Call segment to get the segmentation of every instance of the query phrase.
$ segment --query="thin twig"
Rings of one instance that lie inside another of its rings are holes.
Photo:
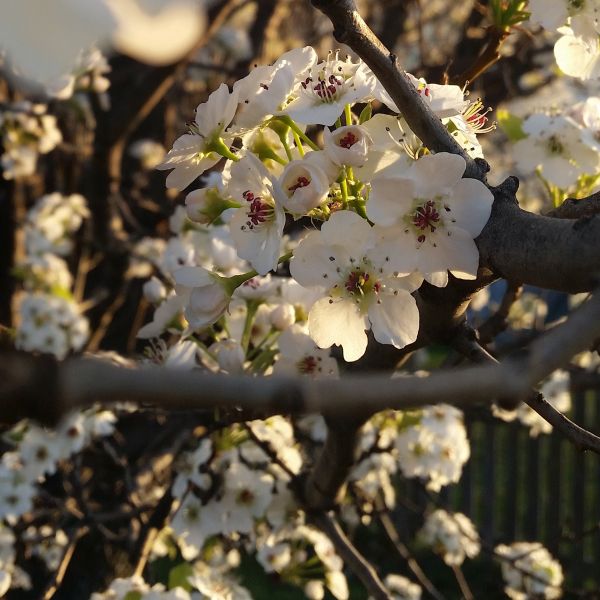
[[[329,513],[321,512],[309,515],[309,520],[324,533],[328,536],[337,552],[348,567],[361,581],[371,596],[376,600],[392,600],[392,597],[386,589],[372,565],[362,556],[343,531],[336,519]]]
[[[112,302],[102,315],[100,322],[98,326],[90,338],[87,345],[86,349],[89,353],[98,350],[98,349],[109,328],[113,321],[115,315],[125,302],[127,298],[127,294],[131,280],[126,279]]]
[[[474,596],[467,581],[461,568],[457,565],[453,565],[451,567],[462,594],[465,600],[474,600]]]
[[[480,343],[484,345],[490,343],[497,335],[505,330],[508,326],[508,315],[513,304],[520,298],[523,288],[522,284],[511,282],[507,282],[507,287],[501,301],[500,305],[495,313],[492,315],[478,327],[479,337]]]
[[[557,430],[573,443],[579,451],[592,451],[600,455],[600,437],[576,424],[546,401],[542,394],[531,388],[521,399]],[[472,361],[482,364],[501,364],[479,344],[475,338],[470,339],[466,336],[458,336],[454,341],[454,347]],[[542,348],[541,356],[536,360],[537,366],[541,368],[541,361],[552,359],[553,348]],[[561,365],[552,365],[545,364],[546,375],[548,375]],[[541,337],[536,344],[540,346],[544,339],[549,339],[551,333]],[[538,379],[536,374],[531,379],[540,382],[544,377]],[[593,341],[596,333],[589,338]],[[497,399],[502,394],[496,394]],[[551,366],[552,370],[547,369]]]
[[[398,532],[391,518],[390,512],[383,499],[380,495],[376,500],[377,515],[387,537],[392,545],[401,557],[406,561],[409,568],[413,573],[419,582],[435,600],[444,600],[445,597],[437,590],[431,581],[426,575],[408,548],[402,541]]]
[[[87,533],[88,529],[87,527],[82,527],[77,530],[67,546],[63,554],[60,562],[52,580],[46,589],[42,600],[51,600],[57,592],[63,580],[69,565],[73,557],[76,546],[81,537]]]

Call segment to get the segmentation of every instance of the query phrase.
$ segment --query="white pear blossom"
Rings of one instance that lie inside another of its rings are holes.
[[[222,575],[210,572],[203,574],[197,574],[188,578],[188,582],[201,593],[203,599],[218,600],[252,600],[250,593],[229,576]]]
[[[72,281],[72,276],[68,266],[65,260],[54,254],[47,252],[48,253],[28,255],[24,261],[18,265],[18,269],[23,272],[24,286],[28,291],[38,290],[48,292],[67,291],[71,289]]]
[[[163,283],[157,277],[153,276],[150,280],[146,281],[143,286],[143,292],[145,299],[149,302],[153,304],[159,304],[165,299],[167,295],[167,291]]]
[[[238,95],[240,106],[240,111],[236,118],[236,125],[242,129],[250,129],[257,126],[280,111],[293,91],[294,86],[302,75],[317,62],[317,55],[312,47],[308,46],[303,48],[297,48],[285,53],[271,66],[257,66],[245,77],[234,84],[234,90]]]
[[[596,173],[599,163],[598,152],[590,147],[584,142],[582,129],[569,117],[558,115],[553,116],[537,113],[527,118],[523,123],[522,129],[528,136],[514,144],[514,157],[518,167],[524,173],[531,172],[539,168],[542,176],[550,182],[560,188],[565,189],[574,184],[580,175]]]
[[[241,374],[244,370],[244,366],[245,354],[243,349],[239,343],[232,339],[220,340],[212,344],[209,348],[210,353],[216,360],[219,370],[232,374]]]
[[[194,0],[155,0],[148,5],[135,0],[104,0],[116,20],[116,28],[112,33],[111,40],[116,49],[138,60],[154,65],[164,65],[172,63],[184,56],[198,42],[205,26],[205,17],[201,4]]]
[[[426,480],[428,489],[439,491],[441,487],[459,481],[463,466],[470,456],[470,449],[461,411],[449,405],[442,404],[423,408],[417,424],[401,429],[395,438],[395,445],[401,470],[406,477],[419,477]]]
[[[150,170],[156,168],[164,159],[166,151],[162,144],[152,139],[143,138],[136,141],[129,147],[128,151],[130,155],[139,160],[144,169]]]
[[[403,576],[395,574],[388,574],[384,580],[384,584],[391,594],[392,600],[420,600],[422,592],[421,587]]]
[[[227,84],[221,84],[219,88],[211,93],[207,101],[197,107],[195,121],[190,128],[190,132],[178,138],[162,163],[156,167],[161,170],[173,169],[166,181],[167,186],[178,190],[182,190],[192,183],[195,179],[218,162],[223,156],[217,152],[221,143],[225,148],[223,140],[229,138],[225,131],[233,119],[237,106],[237,93],[230,93]]]
[[[284,169],[280,178],[280,184],[277,189],[281,194],[277,199],[291,213],[298,216],[302,216],[323,203],[327,199],[330,184],[329,179],[324,171],[310,160],[292,160]]]
[[[226,519],[223,525],[223,532],[227,533],[231,532],[248,533],[253,529],[254,519],[263,517],[270,503],[272,496],[273,478],[269,474],[252,470],[240,462],[235,462],[226,470],[224,478],[224,495],[219,504],[221,510],[226,512]]]
[[[276,330],[285,331],[294,325],[296,318],[296,312],[294,306],[291,304],[283,302],[279,302],[272,307],[270,314],[270,320],[272,325]]]
[[[405,73],[419,94],[429,105],[432,111],[441,118],[445,118],[460,114],[464,110],[468,103],[465,99],[465,93],[463,89],[456,85],[443,85],[427,83],[422,77],[418,79],[409,73]],[[378,79],[373,91],[373,96],[378,100],[385,104],[389,109],[396,113],[400,112],[397,106]]]
[[[324,129],[324,151],[334,164],[341,165],[360,167],[367,161],[368,154],[373,142],[366,128],[360,125],[350,125],[341,127],[332,131],[326,127]]]
[[[229,224],[232,238],[240,258],[246,259],[260,275],[264,275],[277,268],[285,219],[283,208],[277,200],[283,192],[276,191],[279,185],[270,175],[257,158],[249,154],[231,167],[231,179],[228,186],[228,190],[234,200],[242,206],[234,212]]]
[[[312,306],[308,320],[310,335],[319,348],[327,348],[334,344],[342,346],[345,360],[352,361],[359,359],[365,352],[367,344],[366,329],[372,329],[376,340],[400,348],[414,341],[417,337],[419,317],[416,304],[410,293],[420,285],[420,277],[395,277],[388,255],[384,257],[385,245],[380,243],[381,232],[373,228],[357,214],[349,211],[341,211],[333,214],[320,231],[312,232],[305,237],[296,249],[290,265],[291,275],[304,287],[320,287],[325,295]]]
[[[330,352],[319,348],[307,333],[299,326],[295,325],[282,333],[278,339],[279,355],[272,372],[277,375],[304,375],[314,378],[338,376],[338,368],[336,360],[330,356]]]
[[[352,104],[366,100],[370,95],[375,83],[375,79],[369,69],[362,61],[355,63],[348,57],[345,61],[340,60],[337,53],[329,55],[327,59],[311,67],[305,80],[301,82],[296,91],[297,97],[282,111],[293,119],[303,124],[310,124],[333,125],[343,111],[346,104]]]
[[[139,329],[137,333],[137,337],[143,339],[148,339],[158,337],[163,333],[171,326],[177,323],[183,311],[188,299],[186,295],[178,295],[171,293],[166,299],[159,304],[154,313],[151,321]]]
[[[562,26],[569,24],[575,29],[578,35],[586,35],[591,36],[594,31],[600,32],[600,2],[596,0],[530,0],[528,8],[531,12],[531,19],[539,23],[546,29],[562,31]]]
[[[267,573],[280,572],[287,567],[291,560],[291,548],[289,544],[284,542],[275,543],[275,542],[271,540],[259,548],[256,557],[258,561]]]
[[[191,328],[197,330],[202,329],[210,325],[220,318],[227,308],[231,299],[231,292],[227,287],[223,278],[201,267],[184,267],[177,270],[174,275],[177,286],[177,294],[184,298],[186,302],[184,314]]]
[[[16,346],[21,349],[28,351],[35,351],[53,354],[60,359],[64,358],[71,350],[81,350],[89,335],[89,325],[87,319],[80,314],[78,305],[74,302],[65,298],[36,292],[31,294],[27,293],[22,296],[19,305],[20,322],[17,329]]]
[[[419,535],[422,541],[433,548],[435,552],[441,555],[445,563],[451,566],[460,566],[464,561],[466,557],[473,558],[479,554],[481,547],[479,537],[474,525],[467,516],[461,513],[450,514],[440,508],[427,516],[425,523]]]
[[[475,279],[480,258],[474,240],[481,232],[490,216],[493,196],[487,187],[480,181],[462,177],[467,166],[462,156],[446,153],[425,156],[413,163],[408,172],[401,170],[397,176],[394,167],[381,172],[373,179],[367,206],[367,214],[374,223],[388,227],[396,227],[394,251],[390,253],[391,266],[397,271],[406,274],[417,270],[431,284],[442,287],[447,284],[449,270],[454,276],[464,279]]]
[[[72,234],[80,228],[84,219],[90,215],[85,198],[78,194],[65,196],[57,192],[40,197],[32,208],[28,211],[25,232],[26,251],[29,256],[37,255],[49,252],[60,255],[66,255],[70,253],[73,247]]]
[[[562,568],[560,564],[540,542],[516,542],[510,545],[501,544],[494,549],[501,562],[502,572],[505,583],[505,593],[513,600],[527,600],[531,598],[556,599],[562,596],[561,588],[564,578]]]
[[[585,80],[598,78],[600,75],[600,44],[597,33],[592,37],[582,37],[578,35],[570,28],[567,27],[562,30],[564,33],[555,44],[554,49],[554,55],[558,66],[567,75]]]

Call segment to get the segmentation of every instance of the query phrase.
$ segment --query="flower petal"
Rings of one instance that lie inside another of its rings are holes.
[[[378,301],[370,306],[368,314],[375,339],[379,342],[385,344],[390,344],[399,349],[415,341],[419,330],[419,313],[415,300],[409,293],[402,290],[396,290],[396,294],[381,294]]]
[[[367,346],[367,336],[364,330],[368,328],[367,317],[361,315],[358,307],[352,302],[346,299],[333,300],[326,297],[319,300],[314,304],[310,312],[308,322],[310,335],[319,348],[328,348],[334,344],[342,346],[344,359],[349,362],[357,360],[364,354]]]

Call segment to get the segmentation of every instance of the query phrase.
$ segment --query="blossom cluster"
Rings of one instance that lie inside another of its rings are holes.
[[[596,0],[530,0],[529,7],[531,14],[531,19],[539,23],[548,30],[557,32],[561,35],[554,47],[554,53],[556,61],[561,70],[568,75],[583,79],[597,78],[600,73],[600,48],[598,42],[600,35],[600,2]]]
[[[536,172],[548,183],[562,190],[577,190],[576,184],[580,184],[591,177],[595,177],[600,167],[600,143],[597,138],[600,131],[600,98],[590,97],[583,102],[576,104],[564,112],[549,111],[545,113],[537,112],[526,118],[522,124],[523,139],[518,140],[514,145],[513,156],[520,171],[524,173]]]
[[[526,600],[531,597],[549,599],[561,598],[562,594],[563,572],[560,563],[554,559],[546,548],[538,542],[516,542],[510,545],[499,545],[495,549],[501,563],[503,577],[505,581],[505,593],[513,600]]]
[[[420,539],[442,557],[445,563],[451,566],[460,566],[464,561],[466,557],[473,558],[479,554],[481,548],[479,537],[474,525],[467,516],[461,513],[448,513],[442,509],[437,509],[427,516],[425,523],[420,533]]]
[[[38,156],[52,151],[62,140],[62,135],[57,125],[56,117],[46,113],[47,107],[43,104],[33,104],[27,100],[11,105],[0,112],[0,135],[4,152],[0,158],[3,178],[9,180],[33,174],[36,169]]]
[[[19,299],[19,321],[16,334],[16,346],[23,350],[45,352],[63,358],[72,350],[80,350],[86,342],[89,332],[88,320],[80,313],[79,305],[73,297],[71,290],[73,283],[69,267],[64,258],[70,254],[73,248],[72,236],[80,227],[88,212],[85,200],[81,195],[64,196],[58,192],[40,197],[28,212],[24,227],[26,256],[17,269],[25,288]]]
[[[369,329],[377,342],[402,348],[416,340],[419,327],[418,309],[411,294],[424,280],[440,288],[447,284],[449,272],[457,278],[474,279],[478,269],[478,252],[474,240],[488,220],[493,196],[481,182],[463,177],[466,166],[464,158],[446,153],[430,154],[399,115],[372,114],[372,104],[378,100],[397,113],[397,107],[364,63],[331,54],[322,62],[311,47],[289,51],[271,66],[259,66],[230,89],[223,83],[196,111],[196,118],[189,131],[177,139],[159,168],[170,170],[166,186],[186,190],[200,175],[224,162],[220,173],[212,171],[202,188],[190,191],[186,198],[187,215],[196,225],[192,234],[185,232],[190,248],[169,275],[174,294],[166,291],[170,323],[178,310],[182,310],[190,332],[199,333],[221,319],[243,284],[265,289],[260,280],[278,272],[279,264],[288,261],[292,280],[315,296],[305,318],[308,334],[319,349],[341,346],[345,361],[358,360],[366,351]],[[479,153],[475,134],[486,129],[486,116],[480,101],[469,102],[458,86],[435,86],[414,78],[410,80],[469,152]],[[323,225],[299,239],[286,237],[283,230],[306,217]],[[204,236],[213,247],[206,258]],[[353,108],[365,104],[359,116]]]

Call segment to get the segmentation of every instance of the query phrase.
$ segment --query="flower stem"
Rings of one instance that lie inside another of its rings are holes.
[[[345,113],[345,118],[346,124],[347,126],[352,125],[352,113],[350,104],[346,104],[344,109]]]
[[[299,127],[290,117],[286,115],[281,115],[283,116],[274,117],[278,120],[287,125],[299,136],[301,140],[305,143],[313,150],[319,150],[318,145],[313,142]]]
[[[293,156],[289,145],[285,136],[281,136],[280,139],[283,146],[285,150],[288,160],[291,161],[293,160]]]
[[[295,143],[301,157],[304,157],[305,153],[302,143],[301,139],[295,131],[292,131],[294,138]]]
[[[250,300],[246,302],[247,309],[243,332],[242,336],[241,345],[244,351],[244,355],[247,354],[251,336],[254,318],[258,309],[260,302],[255,300]]]

